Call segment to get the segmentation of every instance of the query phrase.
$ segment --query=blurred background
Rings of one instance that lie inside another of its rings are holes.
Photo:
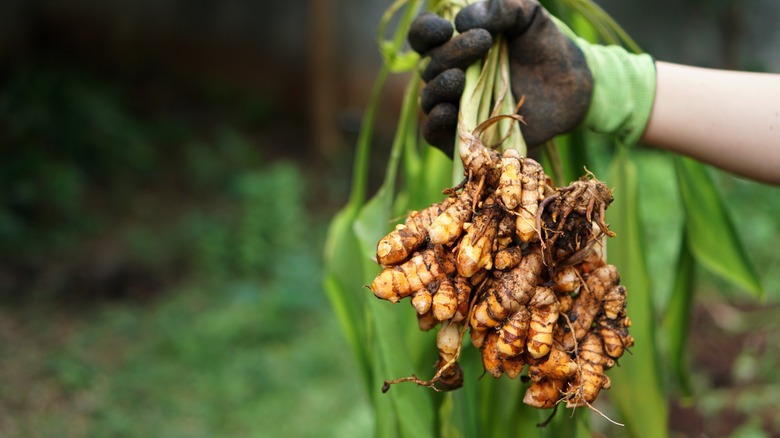
[[[371,430],[370,405],[355,375],[355,365],[321,289],[321,253],[327,221],[346,200],[356,134],[380,60],[373,34],[388,0],[314,0],[303,2],[137,0],[3,0],[0,9],[0,436],[365,436]],[[768,292],[766,303],[756,303],[703,272],[692,324],[691,357],[696,400],[693,404],[672,400],[672,428],[683,436],[780,433],[775,413],[780,403],[780,322],[780,256],[775,249],[780,235],[780,191],[715,172],[715,176]],[[624,2],[598,1],[641,45],[658,59],[704,66],[780,72],[780,4],[770,0],[664,0]],[[661,290],[672,281],[664,268],[675,261],[675,239],[664,233],[664,222],[675,215],[665,187],[647,190],[656,200],[646,212],[649,244],[660,248],[650,263]],[[375,185],[381,180],[406,76],[392,78],[378,115],[373,153]],[[643,174],[665,174],[657,152],[648,151]]]

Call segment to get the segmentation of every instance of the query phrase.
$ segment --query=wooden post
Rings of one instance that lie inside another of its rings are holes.
[[[309,77],[309,87],[311,94],[310,110],[312,139],[315,150],[321,157],[333,156],[342,143],[340,134],[337,128],[337,117],[338,105],[336,93],[337,86],[334,72],[333,29],[333,12],[335,8],[335,0],[309,0],[309,7]]]

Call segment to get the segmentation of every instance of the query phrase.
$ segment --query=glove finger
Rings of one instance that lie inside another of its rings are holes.
[[[495,0],[475,3],[463,8],[455,18],[455,27],[461,33],[470,29],[481,28],[488,30],[493,35],[505,32],[511,36],[518,35],[524,31],[533,20],[535,15],[541,8],[538,2],[534,0]]]
[[[426,12],[416,17],[410,27],[407,37],[409,43],[412,49],[421,54],[424,54],[430,50],[449,41],[453,33],[453,28],[451,23],[447,20],[435,14]]]
[[[446,43],[430,51],[431,60],[421,75],[423,80],[428,82],[444,71],[452,68],[465,69],[470,65],[487,54],[492,44],[492,38],[489,32],[483,29],[472,29],[453,38]]]
[[[441,73],[428,83],[423,89],[421,95],[421,106],[424,112],[428,113],[438,104],[447,102],[452,103],[457,105],[463,92],[465,85],[465,74],[463,70],[457,69],[449,69]]]
[[[445,152],[448,156],[452,156],[454,149],[455,138],[458,116],[458,110],[457,106],[451,103],[441,103],[432,109],[423,125],[423,136],[428,143]]]

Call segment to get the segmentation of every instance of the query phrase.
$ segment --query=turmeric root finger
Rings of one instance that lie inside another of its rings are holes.
[[[410,259],[400,265],[386,268],[380,272],[369,287],[377,297],[395,303],[417,291],[422,289],[435,280],[442,280],[455,271],[454,258],[452,254],[439,245],[416,253]]]
[[[609,387],[609,380],[604,373],[604,365],[609,359],[604,355],[601,340],[597,334],[591,332],[585,336],[579,346],[578,354],[576,358],[579,369],[570,383],[567,393],[567,407],[570,408],[586,405],[595,401],[601,389]]]
[[[546,379],[532,382],[526,391],[523,399],[523,403],[529,406],[541,409],[548,409],[552,408],[563,398],[562,393],[565,383],[563,380]]]
[[[604,296],[608,290],[616,286],[619,282],[619,276],[615,265],[606,265],[597,269],[590,274],[587,279],[584,287],[582,287],[579,294],[573,303],[568,315],[573,333],[569,331],[569,327],[563,327],[565,334],[563,340],[564,349],[568,351],[572,350],[576,340],[581,340],[590,329],[596,315],[601,309],[601,304]]]
[[[450,202],[446,198],[443,202],[434,204],[418,212],[416,211],[411,212],[404,224],[397,225],[395,229],[378,242],[376,255],[378,263],[383,266],[390,266],[398,264],[408,259],[411,254],[423,245],[429,234],[429,228],[434,219],[443,211]]]
[[[528,304],[530,310],[531,318],[528,331],[528,337],[526,347],[528,354],[534,358],[540,358],[548,354],[552,348],[553,336],[553,331],[559,315],[558,303],[551,289],[543,286],[539,286]]]

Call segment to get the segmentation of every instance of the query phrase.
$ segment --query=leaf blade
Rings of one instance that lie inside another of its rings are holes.
[[[691,310],[695,293],[694,287],[695,279],[695,261],[689,249],[687,236],[683,232],[678,260],[678,267],[675,277],[670,298],[665,310],[661,326],[665,337],[667,360],[672,367],[677,382],[684,398],[692,397],[692,390],[690,384],[690,371],[688,367],[687,341],[690,326]]]
[[[711,272],[734,285],[743,289],[759,299],[763,299],[764,291],[757,273],[744,248],[731,218],[706,168],[701,164],[689,158],[676,157],[675,165],[681,196],[686,214],[685,225],[688,238],[689,248],[695,259]]]

